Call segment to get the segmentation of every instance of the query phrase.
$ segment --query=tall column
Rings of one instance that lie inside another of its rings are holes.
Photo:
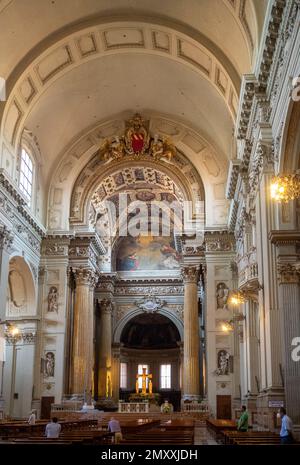
[[[108,398],[112,396],[112,304],[109,299],[105,299],[100,302],[100,327],[99,350],[99,361],[98,384],[98,394],[99,398]]]
[[[76,292],[74,308],[73,329],[73,355],[72,378],[72,390],[74,395],[81,396],[85,396],[86,401],[90,403],[92,390],[93,346],[93,333],[91,333],[93,326],[93,306],[91,302],[91,293],[90,288],[96,276],[92,270],[83,268],[79,268],[75,271],[76,287]]]
[[[5,320],[6,316],[7,292],[8,285],[9,263],[11,248],[13,240],[13,235],[4,225],[0,225],[0,297],[0,320]],[[3,389],[4,361],[4,353],[1,353],[4,349],[4,337],[5,339],[4,330],[4,325],[0,325],[0,411],[4,408],[3,393]]]
[[[199,336],[198,313],[198,298],[197,294],[198,272],[198,267],[194,266],[185,266],[182,270],[182,275],[184,283],[184,349],[183,372],[183,400],[187,399],[192,400],[198,400],[200,395],[200,384],[199,361]]]
[[[257,305],[254,301],[250,300],[246,303],[245,336],[246,364],[247,372],[247,401],[248,409],[256,411],[256,398],[260,390],[259,381],[260,377],[259,368],[259,341],[257,333]]]
[[[118,343],[114,343],[112,347],[112,396],[115,402],[118,402],[119,398],[120,382],[120,344]]]

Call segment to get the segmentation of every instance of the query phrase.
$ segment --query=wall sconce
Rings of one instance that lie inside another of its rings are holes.
[[[223,322],[221,327],[223,332],[227,332],[235,330],[234,329],[234,323],[239,322],[245,320],[245,316],[241,313],[236,313],[231,320]]]
[[[286,175],[279,175],[273,178],[270,188],[271,194],[271,198],[278,202],[282,202],[282,201],[286,203],[290,201],[295,199],[300,198],[300,172],[295,173]]]
[[[242,304],[247,300],[246,295],[246,293],[242,291],[235,290],[230,293],[229,299],[229,303],[235,306],[238,306]]]

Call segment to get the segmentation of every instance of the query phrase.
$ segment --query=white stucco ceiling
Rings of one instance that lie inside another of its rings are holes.
[[[248,51],[246,32],[248,28],[252,36],[253,42],[257,44],[262,26],[267,0],[246,0],[244,17],[239,17],[243,0],[188,0],[56,0],[2,0],[0,7],[0,56],[6,58],[0,62],[0,75],[7,79],[15,67],[36,47],[35,54],[43,48],[46,42],[53,42],[73,30],[79,29],[85,25],[98,23],[109,22],[108,18],[125,18],[131,20],[137,17],[151,20],[155,18],[157,22],[166,25],[170,22],[177,23],[178,29],[189,29],[191,34],[200,34],[205,41],[210,42],[211,48],[219,49],[235,68],[239,74],[249,72],[251,65],[251,58]]]
[[[36,135],[43,155],[45,171],[49,172],[62,149],[81,132],[98,121],[102,121],[125,111],[169,114],[195,128],[214,144],[220,153],[226,156],[229,152],[233,124],[222,98],[206,79],[199,78],[197,73],[181,64],[158,56],[137,54],[112,55],[80,65],[69,73],[60,78],[42,95],[26,120],[26,127]]]

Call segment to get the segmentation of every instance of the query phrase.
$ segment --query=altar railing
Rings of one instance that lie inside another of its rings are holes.
[[[209,408],[207,404],[205,403],[183,403],[182,406],[182,410],[185,412],[209,413]]]
[[[149,402],[119,402],[118,412],[121,413],[149,413]]]
[[[51,407],[51,411],[54,412],[65,411],[76,412],[81,410],[83,403],[82,401],[68,401],[58,404],[52,404]]]

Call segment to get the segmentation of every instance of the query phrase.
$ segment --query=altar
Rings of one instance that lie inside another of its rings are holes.
[[[149,413],[149,401],[141,402],[125,402],[119,401],[118,412],[121,413]]]

